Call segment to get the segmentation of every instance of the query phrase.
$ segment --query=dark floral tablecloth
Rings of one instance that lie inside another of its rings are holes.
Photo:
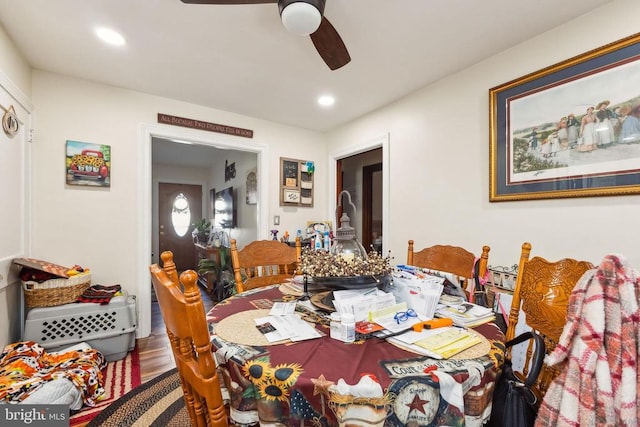
[[[316,328],[325,334],[323,338],[293,343],[264,346],[239,345],[215,335],[215,324],[230,315],[244,311],[268,307],[271,301],[286,298],[275,286],[234,296],[213,307],[207,315],[212,333],[212,342],[220,364],[219,372],[228,392],[231,418],[238,424],[247,425],[257,424],[279,426],[481,426],[490,415],[493,386],[504,356],[504,335],[493,322],[474,328],[490,341],[491,348],[488,354],[474,359],[458,360],[437,360],[415,354],[378,339],[370,339],[347,343],[329,338],[328,317],[307,312],[302,313],[303,317],[316,323]]]

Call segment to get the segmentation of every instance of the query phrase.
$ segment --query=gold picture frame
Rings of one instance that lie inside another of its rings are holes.
[[[640,193],[640,131],[631,134],[630,128],[638,122],[640,127],[640,33],[598,48],[490,89],[489,201],[494,202],[575,197],[628,195]]]

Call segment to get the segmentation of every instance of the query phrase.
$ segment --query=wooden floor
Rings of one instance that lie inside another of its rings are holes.
[[[167,371],[175,366],[172,353],[166,333],[166,331],[159,307],[158,303],[154,300],[151,307],[151,333],[149,337],[138,339],[137,342],[140,357],[141,377],[142,383],[146,382]],[[201,287],[201,293],[206,313],[215,303]]]

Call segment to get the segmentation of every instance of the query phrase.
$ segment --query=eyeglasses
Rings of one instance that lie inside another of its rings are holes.
[[[407,321],[409,317],[417,317],[417,313],[412,309],[409,309],[406,311],[397,312],[394,316],[395,321],[396,320],[397,324]]]

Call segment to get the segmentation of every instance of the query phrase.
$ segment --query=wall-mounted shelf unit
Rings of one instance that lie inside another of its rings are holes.
[[[285,158],[280,157],[280,206],[290,206],[313,207],[314,197],[314,163],[310,161]]]

